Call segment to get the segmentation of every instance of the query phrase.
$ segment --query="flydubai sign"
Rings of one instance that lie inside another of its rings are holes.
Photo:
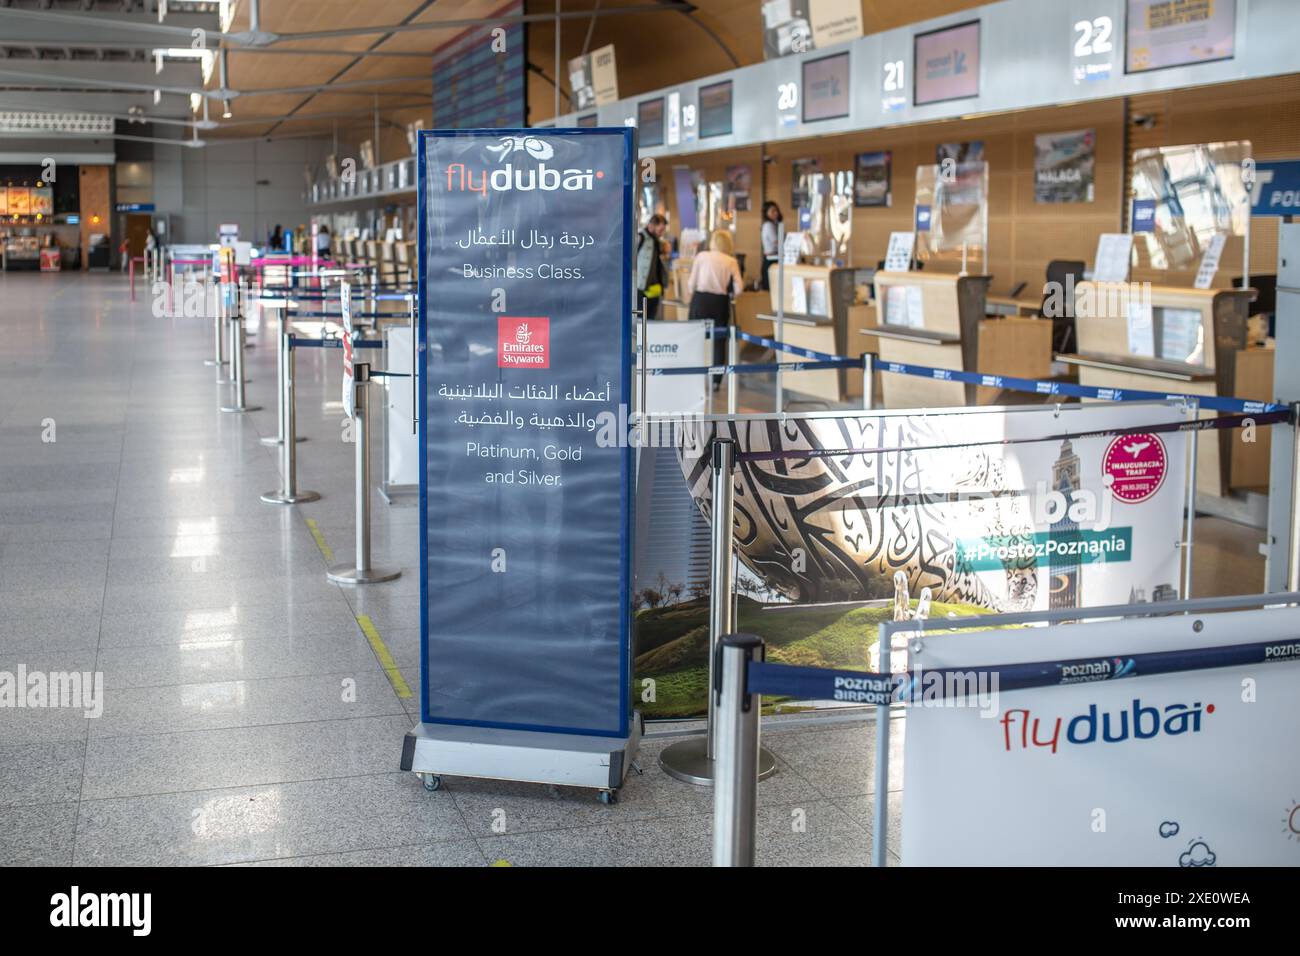
[[[498,163],[505,163],[493,169],[476,168],[460,162],[449,164],[445,172],[448,192],[472,191],[486,196],[488,192],[537,191],[581,191],[593,189],[596,180],[604,179],[605,173],[601,170],[571,168],[559,169],[548,166],[544,160],[554,157],[554,146],[548,141],[528,136],[506,136],[497,145],[486,147]],[[538,160],[537,166],[527,163],[528,158]],[[518,166],[514,161],[516,157],[520,159]]]

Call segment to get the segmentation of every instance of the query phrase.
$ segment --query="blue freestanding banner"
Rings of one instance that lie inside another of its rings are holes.
[[[420,284],[419,382],[422,534],[422,721],[406,737],[401,767],[419,773],[431,789],[447,774],[594,787],[610,799],[621,783],[641,732],[630,705],[630,588],[632,460],[626,426],[632,386],[631,281],[635,148],[632,129],[425,131],[419,140]]]

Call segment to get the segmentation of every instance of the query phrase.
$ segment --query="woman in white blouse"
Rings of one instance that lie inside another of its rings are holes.
[[[760,236],[763,259],[760,280],[760,288],[767,292],[770,288],[770,278],[769,267],[778,261],[780,253],[780,225],[783,219],[779,204],[769,200],[763,204]]]
[[[731,294],[740,292],[744,285],[738,262],[733,254],[734,245],[731,233],[725,229],[717,229],[711,234],[708,250],[696,253],[688,282],[688,291],[690,295],[689,319],[712,319],[715,329],[725,328],[731,321]],[[714,337],[714,366],[726,364],[726,338]],[[714,376],[714,389],[719,388],[720,376]]]

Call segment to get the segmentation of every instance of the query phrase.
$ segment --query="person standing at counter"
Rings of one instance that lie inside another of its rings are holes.
[[[661,254],[661,240],[667,225],[666,217],[654,213],[638,236],[636,263],[636,276],[640,305],[647,320],[656,319],[666,280],[666,273]]]
[[[740,292],[744,285],[738,261],[734,256],[734,243],[731,233],[725,229],[717,229],[711,234],[708,250],[698,252],[694,259],[688,283],[688,292],[690,296],[689,320],[705,319],[712,320],[715,329],[726,328],[731,322],[731,294]],[[714,366],[726,364],[726,338],[714,337]],[[715,376],[713,385],[715,392],[719,388],[721,376]]]
[[[763,261],[760,278],[760,288],[765,291],[770,290],[769,267],[778,261],[780,255],[779,240],[779,229],[783,219],[779,205],[773,201],[765,201],[763,208],[763,220],[760,233]]]

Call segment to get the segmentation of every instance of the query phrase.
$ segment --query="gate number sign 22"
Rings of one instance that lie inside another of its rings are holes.
[[[1113,30],[1113,20],[1108,16],[1102,16],[1091,20],[1081,20],[1075,23],[1073,29],[1079,35],[1074,44],[1074,57],[1080,58],[1092,55],[1109,53],[1112,49],[1111,37]]]

